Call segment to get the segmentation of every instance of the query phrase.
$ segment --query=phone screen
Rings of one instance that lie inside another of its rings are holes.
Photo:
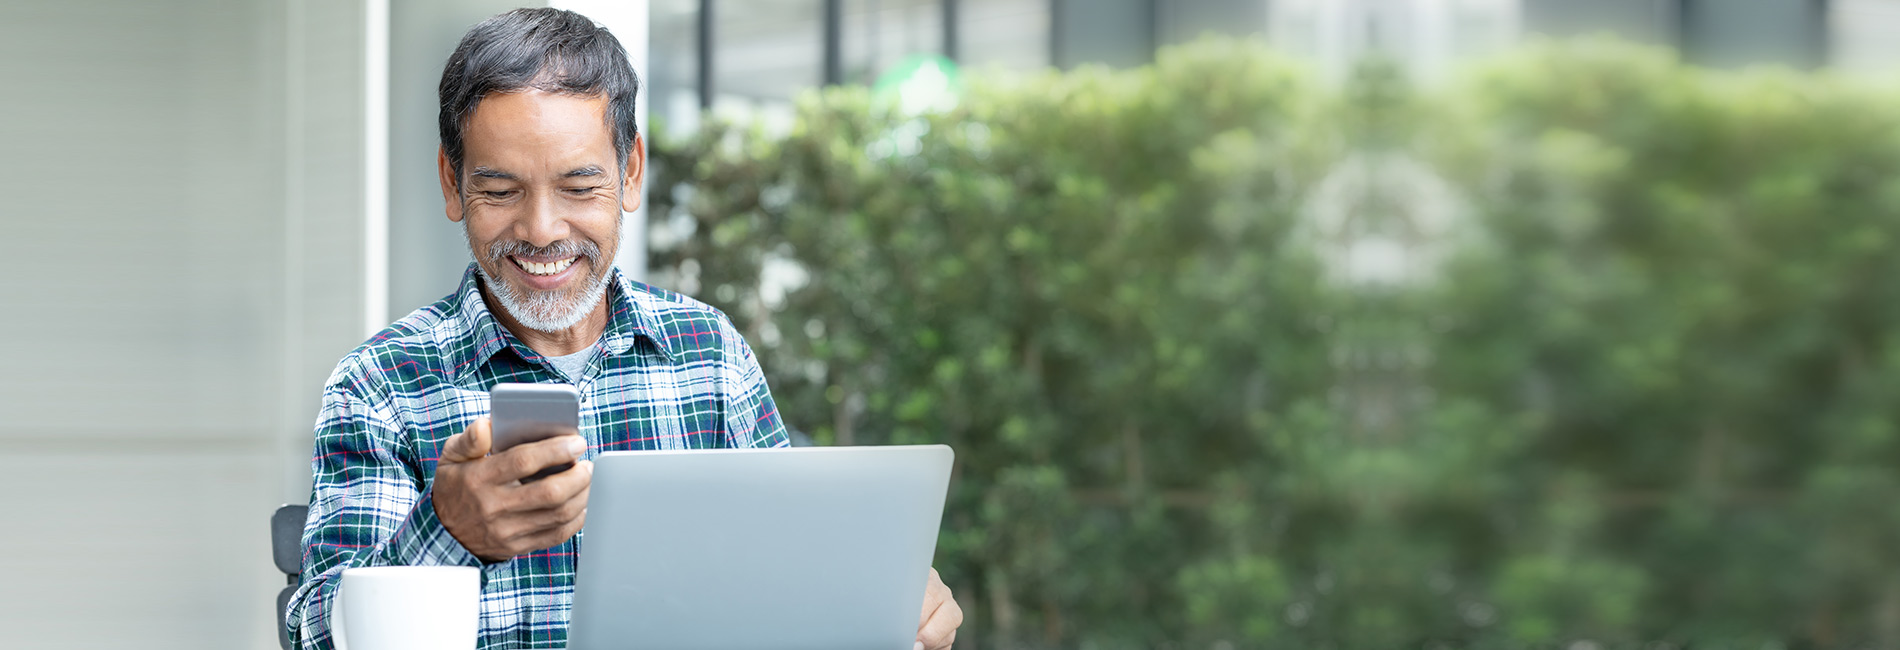
[[[579,417],[579,397],[576,388],[566,384],[501,383],[494,386],[490,392],[491,417],[493,437],[491,453],[501,453],[512,447],[570,433],[578,433]],[[531,480],[563,471],[573,465],[551,467],[525,480]]]

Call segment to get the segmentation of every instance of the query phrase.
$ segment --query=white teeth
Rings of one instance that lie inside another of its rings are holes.
[[[537,275],[552,275],[562,272],[572,264],[577,258],[568,258],[568,259],[547,263],[539,263],[516,259],[517,264],[530,274]]]

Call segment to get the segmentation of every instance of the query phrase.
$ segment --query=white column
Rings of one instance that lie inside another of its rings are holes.
[[[389,53],[390,49],[389,0],[364,0],[364,193],[364,314],[363,325],[365,338],[389,325],[389,157],[390,153],[389,132]]]

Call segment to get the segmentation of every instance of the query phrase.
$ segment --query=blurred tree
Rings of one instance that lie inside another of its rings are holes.
[[[1537,45],[1475,75],[1446,97],[1446,115],[1460,113],[1475,137],[1436,142],[1437,161],[1474,205],[1471,236],[1429,302],[1445,326],[1434,331],[1431,382],[1441,399],[1528,423],[1523,451],[1497,474],[1524,497],[1496,510],[1514,524],[1497,537],[1506,557],[1488,572],[1505,630],[1519,640],[1642,639],[1725,647],[1900,647],[1900,518],[1893,510],[1900,443],[1893,435],[1900,306],[1892,278],[1900,267],[1900,110],[1895,98],[1827,76],[1769,70],[1719,74],[1682,66],[1663,52],[1586,39]]]
[[[1258,45],[1216,39],[1164,51],[1152,67],[993,78],[974,75],[956,108],[913,116],[852,87],[805,96],[788,134],[714,121],[680,140],[657,128],[651,199],[656,280],[724,308],[757,348],[787,422],[825,444],[951,443],[959,458],[936,561],[971,616],[959,648],[1900,647],[1900,499],[1900,433],[1888,390],[1900,382],[1900,201],[1900,98],[1832,78],[1773,71],[1709,72],[1680,65],[1664,52],[1598,40],[1535,44],[1429,93],[1410,88],[1396,66],[1370,61],[1336,91]],[[1354,260],[1390,241],[1408,264],[1400,274],[1361,273]]]
[[[1299,68],[1252,45],[1224,41],[1168,53],[1154,67],[1118,72],[1095,68],[1006,80],[974,80],[957,109],[907,116],[851,87],[805,97],[793,132],[778,138],[721,124],[655,149],[655,266],[668,283],[724,307],[758,347],[788,423],[829,444],[949,442],[960,454],[937,561],[972,617],[969,646],[1146,647],[1189,637],[1263,642],[1274,638],[1289,591],[1263,505],[1282,464],[1271,444],[1296,403],[1323,399],[1330,372],[1316,316],[1327,310],[1311,248],[1289,245],[1303,196],[1333,145],[1300,128],[1316,120],[1320,95]]]

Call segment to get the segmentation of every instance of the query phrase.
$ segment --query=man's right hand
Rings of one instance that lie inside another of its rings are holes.
[[[489,419],[481,418],[446,441],[436,469],[432,497],[437,516],[451,535],[474,555],[486,562],[497,562],[562,543],[582,529],[592,473],[592,462],[579,459],[587,446],[580,435],[562,435],[532,443],[520,445],[490,457],[491,440]],[[573,468],[525,484],[520,481],[550,467],[574,462]]]

